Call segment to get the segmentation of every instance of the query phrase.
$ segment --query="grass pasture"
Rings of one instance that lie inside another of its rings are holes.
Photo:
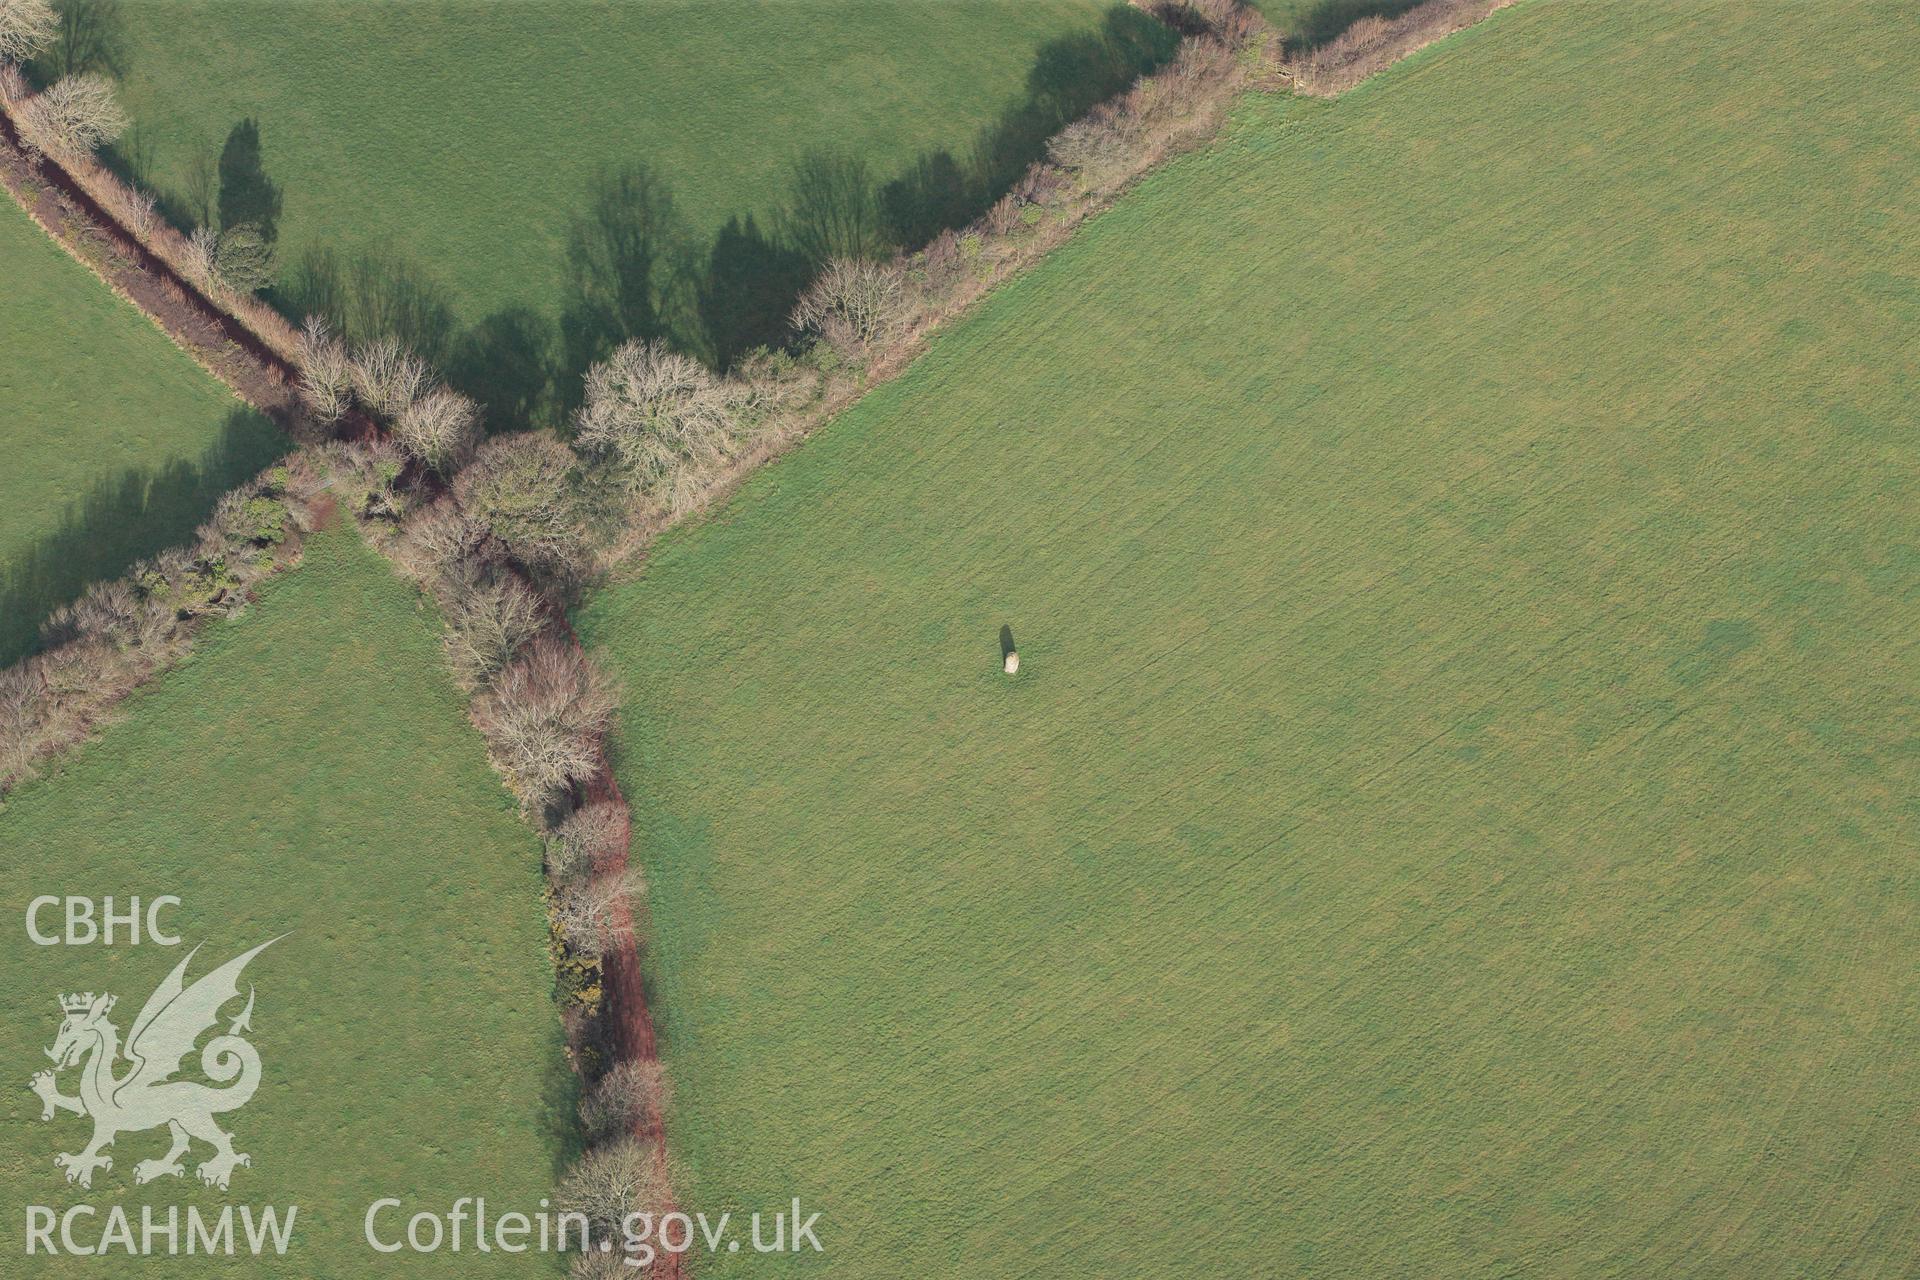
[[[301,569],[269,583],[258,606],[204,638],[189,662],[128,702],[122,721],[48,777],[23,785],[0,811],[0,879],[17,934],[0,955],[0,978],[17,1003],[3,1040],[12,1079],[5,1091],[0,1180],[12,1205],[125,1204],[138,1222],[139,1206],[298,1205],[295,1242],[284,1261],[35,1257],[8,1272],[38,1276],[291,1274],[320,1280],[471,1275],[473,1254],[376,1255],[360,1239],[366,1206],[386,1195],[441,1212],[460,1194],[531,1211],[551,1190],[571,1127],[572,1082],[563,1057],[545,943],[539,847],[490,770],[439,654],[437,621],[350,530],[312,538]],[[253,1160],[224,1195],[187,1178],[133,1186],[134,1162],[163,1153],[164,1133],[123,1134],[90,1192],[65,1185],[51,1158],[86,1141],[87,1122],[70,1114],[44,1125],[26,1084],[57,1029],[56,993],[90,989],[116,992],[120,1033],[187,947],[32,947],[19,932],[27,900],[40,893],[183,898],[170,920],[189,945],[205,942],[192,977],[266,939],[286,934],[246,971],[258,992],[253,1039],[266,1067],[259,1094],[224,1121]],[[495,1275],[561,1276],[555,1258],[495,1258]],[[6,1251],[22,1255],[21,1216],[6,1225]]]
[[[902,188],[900,216],[913,225],[939,215],[940,175],[967,173],[978,140],[994,138],[995,171],[1018,172],[1052,126],[1128,80],[1133,68],[1172,48],[1166,29],[1114,0],[640,0],[620,3],[333,0],[191,0],[120,6],[112,43],[137,133],[121,147],[131,166],[191,217],[194,164],[215,168],[241,122],[257,121],[259,147],[236,150],[242,191],[277,190],[285,307],[377,312],[491,401],[497,418],[524,415],[549,375],[572,378],[608,339],[670,330],[688,348],[733,352],[776,334],[804,274],[779,226],[795,159],[821,149],[863,164],[869,186],[930,174],[930,189]],[[578,226],[594,237],[608,222],[623,228],[617,268],[600,259],[582,275],[570,262]],[[381,263],[374,282],[301,268],[311,250],[332,249],[340,265],[370,251]],[[649,176],[606,206],[591,194],[603,174],[639,164]],[[379,303],[341,302],[372,291]],[[618,276],[617,299],[599,295]]]
[[[677,1092],[671,1128],[694,1208],[822,1208],[823,1275],[1906,1276],[1920,1246],[1920,1032],[1915,627],[1920,615],[1911,335],[1920,329],[1920,40],[1893,4],[1530,5],[1509,9],[1334,103],[1251,101],[1220,146],[1166,169],[706,522],[657,547],[642,579],[592,600],[577,620],[629,689],[617,762],[650,878],[657,1014]],[[1001,625],[1020,643],[1020,676],[999,674]],[[722,1256],[702,1276],[756,1273]]]
[[[268,464],[286,445],[272,423],[245,408],[138,313],[62,252],[12,201],[0,196],[0,452],[0,666],[12,662],[33,647],[39,624],[52,609],[73,599],[88,583],[119,575],[136,559],[188,539],[224,491]]]

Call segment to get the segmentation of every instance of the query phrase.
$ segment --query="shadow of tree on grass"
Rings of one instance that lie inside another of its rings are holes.
[[[528,306],[504,307],[463,330],[456,321],[452,294],[418,266],[386,252],[314,250],[304,255],[270,297],[293,320],[319,313],[352,343],[391,333],[439,369],[451,384],[482,403],[489,432],[562,425],[581,399],[583,373],[624,341],[660,338],[724,371],[753,349],[785,347],[793,338],[788,319],[802,290],[825,261],[838,256],[877,257],[922,246],[943,231],[966,226],[1011,190],[1061,127],[1166,63],[1178,49],[1178,33],[1137,8],[1115,3],[1097,29],[1055,39],[1038,49],[1021,95],[966,147],[928,149],[897,173],[883,176],[859,154],[816,149],[794,157],[785,192],[765,217],[750,211],[730,217],[707,241],[686,226],[667,177],[643,159],[608,168],[592,182],[566,236],[566,293],[550,314]]]
[[[1366,17],[1394,18],[1416,7],[1422,0],[1323,0],[1318,4],[1306,11],[1286,39],[1287,51],[1294,52],[1322,45],[1339,35],[1355,22]]]
[[[9,665],[39,648],[39,626],[55,609],[77,598],[89,584],[120,576],[137,561],[189,541],[222,494],[266,467],[290,448],[286,436],[267,418],[250,410],[235,410],[228,416],[217,439],[196,459],[179,459],[157,468],[133,468],[101,479],[64,513],[57,528],[0,566],[0,665]]]
[[[282,192],[268,177],[263,166],[263,150],[258,123],[247,117],[233,126],[223,147],[217,163],[217,207],[220,229],[226,230],[243,225],[252,225],[270,242],[277,239],[277,226],[282,207]]]

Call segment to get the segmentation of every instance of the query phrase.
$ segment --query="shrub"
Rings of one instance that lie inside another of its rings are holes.
[[[471,457],[480,435],[480,410],[471,399],[444,386],[440,386],[411,400],[399,409],[393,420],[393,436],[401,446],[426,465],[443,474],[451,473]]]
[[[397,521],[406,513],[407,499],[395,487],[404,470],[404,456],[397,446],[387,440],[335,444],[319,452],[319,461],[329,470],[334,489],[355,519],[361,521]]]
[[[54,649],[89,637],[119,650],[157,648],[173,637],[177,630],[177,614],[164,599],[155,598],[130,579],[119,579],[90,585],[79,599],[58,609],[42,624],[40,634],[45,648]]]
[[[587,880],[600,868],[625,865],[630,833],[630,817],[624,805],[608,801],[597,801],[584,806],[568,816],[548,836],[546,842],[547,874],[556,885],[562,886]]]
[[[857,359],[875,343],[901,327],[909,311],[904,271],[899,264],[839,258],[831,263],[802,296],[791,317],[796,329],[817,333],[845,359]]]
[[[474,720],[488,740],[491,758],[529,810],[555,801],[574,784],[587,778],[600,763],[599,744],[612,719],[617,703],[605,680],[575,647],[551,636],[534,640],[517,660],[505,668],[473,708]]]
[[[0,63],[24,63],[33,58],[52,41],[58,29],[58,19],[47,0],[0,0]]]
[[[619,1062],[587,1092],[580,1106],[581,1119],[590,1141],[598,1142],[617,1134],[630,1134],[664,1111],[670,1097],[670,1089],[659,1061],[629,1061]]]
[[[547,434],[523,433],[493,438],[478,449],[472,462],[454,478],[454,496],[467,512],[500,540],[515,559],[537,574],[565,579],[577,575],[585,566],[584,513],[571,451]]]
[[[353,388],[351,364],[344,343],[332,334],[323,318],[315,315],[306,318],[299,337],[295,360],[299,369],[298,392],[308,408],[321,423],[330,425],[339,421],[351,407]]]
[[[363,343],[356,349],[350,362],[349,371],[355,393],[368,410],[390,420],[416,399],[426,389],[430,375],[425,363],[407,351],[394,338],[386,337]]]
[[[233,503],[226,529],[237,539],[263,546],[278,545],[286,540],[289,512],[286,504],[277,498],[262,494],[245,498]],[[230,493],[221,505],[237,496]]]
[[[576,444],[589,454],[610,461],[630,490],[660,498],[677,513],[690,504],[702,478],[723,460],[736,430],[735,399],[729,387],[694,359],[671,351],[662,341],[635,341],[622,345],[608,359],[593,366],[587,373],[584,405],[575,415]]]
[[[208,522],[200,529],[201,546],[195,549],[204,558],[216,558],[279,545],[287,539],[290,513],[287,503],[270,493],[258,480],[221,495]]]
[[[118,138],[131,122],[118,103],[111,80],[97,73],[88,72],[64,77],[29,102],[21,120],[30,139],[41,148],[66,157],[78,157]]]
[[[218,237],[214,259],[215,272],[223,283],[239,292],[251,294],[271,284],[274,276],[276,255],[273,246],[256,226],[243,223],[226,228]]]
[[[659,1213],[666,1208],[671,1193],[665,1165],[651,1142],[629,1136],[588,1151],[576,1162],[562,1181],[557,1200],[564,1211],[579,1213],[589,1221],[595,1239],[618,1243],[624,1218],[633,1213]]]

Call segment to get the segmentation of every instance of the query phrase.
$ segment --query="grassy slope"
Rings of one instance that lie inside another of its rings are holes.
[[[124,1135],[90,1194],[64,1186],[50,1158],[84,1140],[85,1123],[69,1115],[45,1127],[26,1088],[5,1088],[0,1177],[11,1203],[298,1204],[299,1275],[345,1280],[374,1276],[464,1274],[457,1256],[378,1258],[360,1240],[362,1212],[379,1195],[423,1198],[440,1210],[462,1193],[531,1209],[551,1187],[569,1101],[541,920],[539,849],[486,764],[438,653],[436,621],[351,532],[316,538],[300,571],[271,585],[260,606],[210,635],[190,663],[131,704],[122,722],[55,776],[24,786],[0,816],[0,873],[16,934],[0,954],[0,982],[18,1001],[3,1053],[22,1085],[57,1027],[59,990],[113,990],[120,996],[121,1032],[184,948],[32,948],[20,934],[20,911],[33,893],[181,895],[176,927],[203,950],[195,974],[266,938],[288,934],[248,970],[258,987],[255,1040],[268,1072],[258,1097],[227,1121],[255,1165],[237,1172],[231,1197],[177,1182],[132,1188],[133,1163],[164,1149],[163,1134]],[[126,1274],[125,1262],[48,1265],[34,1275]],[[163,1270],[184,1277],[229,1272],[184,1258]],[[500,1264],[501,1275],[553,1274],[537,1259]]]
[[[1052,39],[1097,30],[1107,0],[752,0],[609,3],[330,0],[292,5],[250,0],[125,5],[126,99],[158,185],[180,191],[195,148],[217,153],[230,127],[247,115],[260,120],[266,173],[285,189],[282,232],[286,260],[313,244],[374,245],[417,261],[450,286],[466,320],[517,302],[554,312],[563,284],[565,230],[597,169],[646,160],[668,179],[691,233],[703,241],[731,214],[764,213],[781,196],[789,160],[808,147],[835,147],[867,157],[875,175],[896,173],[924,146],[962,147],[1023,93],[1036,51]]]
[[[1916,790],[1914,367],[1893,348],[1920,323],[1920,121],[1909,100],[1920,44],[1889,7],[1531,5],[1507,12],[1333,104],[1250,103],[1229,142],[1164,173],[701,528],[660,548],[644,580],[595,601],[581,620],[631,688],[619,761],[653,883],[654,967],[677,1098],[673,1129],[699,1207],[773,1205],[796,1193],[823,1209],[833,1275],[1626,1274],[1905,1275],[1919,1243]],[[997,674],[999,625],[1012,624],[1026,665],[1013,682]]]
[[[277,429],[239,404],[127,304],[117,299],[67,256],[11,201],[0,197],[0,425],[0,665],[12,661],[31,641],[40,618],[90,580],[116,575],[138,556],[184,540],[205,517],[220,492],[265,465],[284,446]]]

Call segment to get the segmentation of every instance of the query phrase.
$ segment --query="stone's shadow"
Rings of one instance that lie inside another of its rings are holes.
[[[76,599],[89,584],[122,576],[136,561],[188,542],[224,493],[262,470],[290,448],[286,436],[267,418],[248,409],[230,413],[218,437],[196,460],[180,459],[157,468],[133,468],[99,480],[64,514],[58,528],[0,566],[0,666],[9,665],[40,648],[39,626],[55,609]]]

